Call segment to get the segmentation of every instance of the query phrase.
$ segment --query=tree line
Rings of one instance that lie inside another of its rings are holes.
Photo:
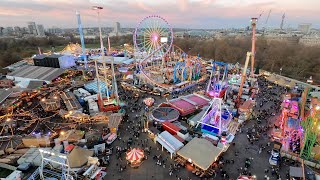
[[[313,80],[320,81],[320,46],[307,46],[296,43],[296,44],[289,43],[285,41],[268,40],[262,37],[259,37],[256,42],[255,67],[279,74],[282,67],[282,75],[284,75],[296,79],[305,81],[307,79],[312,75]],[[246,52],[251,51],[251,38],[249,37],[238,38],[232,37],[226,37],[228,38],[217,39],[213,39],[185,38],[175,39],[173,42],[189,54],[194,55],[199,55],[204,58],[218,61],[245,64]]]
[[[282,68],[282,74],[289,77],[301,80],[304,80],[312,76],[314,80],[320,80],[320,75],[319,71],[320,67],[320,46],[314,46],[310,47],[299,44],[291,44],[285,41],[270,41],[262,37],[258,37],[256,44],[255,67],[272,72],[280,73],[280,68]],[[189,54],[194,55],[199,55],[206,59],[212,59],[219,61],[244,64],[246,53],[247,51],[251,51],[251,37],[236,38],[234,37],[229,37],[218,39],[203,39],[190,37],[192,38],[175,38],[173,43]],[[75,38],[72,34],[66,34],[62,37],[51,35],[44,38],[36,38],[20,39],[6,38],[0,39],[0,69],[18,61],[25,57],[29,57],[38,52],[38,47],[45,49],[51,49],[51,47],[60,46],[65,46],[69,43],[80,43],[79,38]],[[133,44],[132,35],[125,36],[111,37],[110,36],[111,46],[120,46],[126,43],[131,45]],[[99,39],[98,37],[94,39],[85,39],[85,44],[96,44],[99,48]],[[107,39],[104,39],[105,46],[107,46]]]

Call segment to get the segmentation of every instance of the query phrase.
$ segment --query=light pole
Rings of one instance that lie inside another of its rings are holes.
[[[101,10],[104,8],[100,6],[92,6],[92,7],[93,10],[97,10],[98,18],[98,22],[99,32],[101,51],[100,49],[102,56],[102,61],[104,70],[104,74],[106,70],[105,65],[105,59],[104,48],[103,44],[102,33],[100,19],[100,10]],[[97,81],[97,85],[100,97],[101,99],[102,97],[100,86],[100,79],[97,65],[99,65],[95,62],[96,67]],[[105,79],[107,95],[108,100],[109,102],[109,93],[107,79]]]
[[[100,10],[104,9],[102,8],[104,7],[96,6],[92,6],[93,11],[94,10],[97,10],[98,18],[99,33],[100,38],[101,52],[102,53],[103,51],[103,58],[104,56],[104,50],[102,38],[101,24],[100,21]]]

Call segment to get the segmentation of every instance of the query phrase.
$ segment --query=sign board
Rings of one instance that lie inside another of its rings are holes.
[[[166,37],[161,37],[160,42],[163,43],[167,43],[168,42],[168,38]]]

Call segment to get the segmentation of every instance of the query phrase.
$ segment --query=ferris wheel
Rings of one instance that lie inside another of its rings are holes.
[[[165,55],[170,49],[172,45],[173,41],[173,32],[171,27],[167,21],[163,18],[154,14],[143,19],[138,25],[135,30],[133,38],[134,44],[135,47],[138,52],[146,52],[147,54],[151,54],[159,49],[158,53],[157,54],[161,55]]]

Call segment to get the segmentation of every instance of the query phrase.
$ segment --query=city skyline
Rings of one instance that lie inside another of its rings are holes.
[[[320,28],[320,24],[317,20],[318,16],[317,9],[320,5],[320,1],[314,0],[298,1],[300,0],[285,0],[281,1],[269,0],[260,0],[258,3],[251,0],[179,0],[173,1],[165,0],[158,2],[149,2],[145,0],[128,1],[122,0],[117,1],[103,0],[55,0],[54,2],[47,0],[33,0],[26,2],[19,0],[2,0],[0,3],[0,16],[1,26],[26,26],[28,21],[34,21],[40,24],[43,24],[45,28],[57,27],[64,28],[73,28],[77,27],[77,23],[75,13],[76,10],[80,11],[84,27],[97,27],[96,13],[90,7],[99,4],[105,8],[101,12],[101,23],[103,27],[113,27],[113,22],[120,22],[122,27],[135,27],[141,18],[152,14],[156,14],[166,18],[173,28],[217,29],[222,28],[241,28],[250,25],[250,17],[258,17],[262,13],[258,26],[263,27],[263,26],[275,28],[280,27],[281,19],[284,12],[285,14],[284,28],[290,27],[295,28],[301,23],[312,23],[312,28]],[[265,24],[270,8],[271,12],[268,23]]]

